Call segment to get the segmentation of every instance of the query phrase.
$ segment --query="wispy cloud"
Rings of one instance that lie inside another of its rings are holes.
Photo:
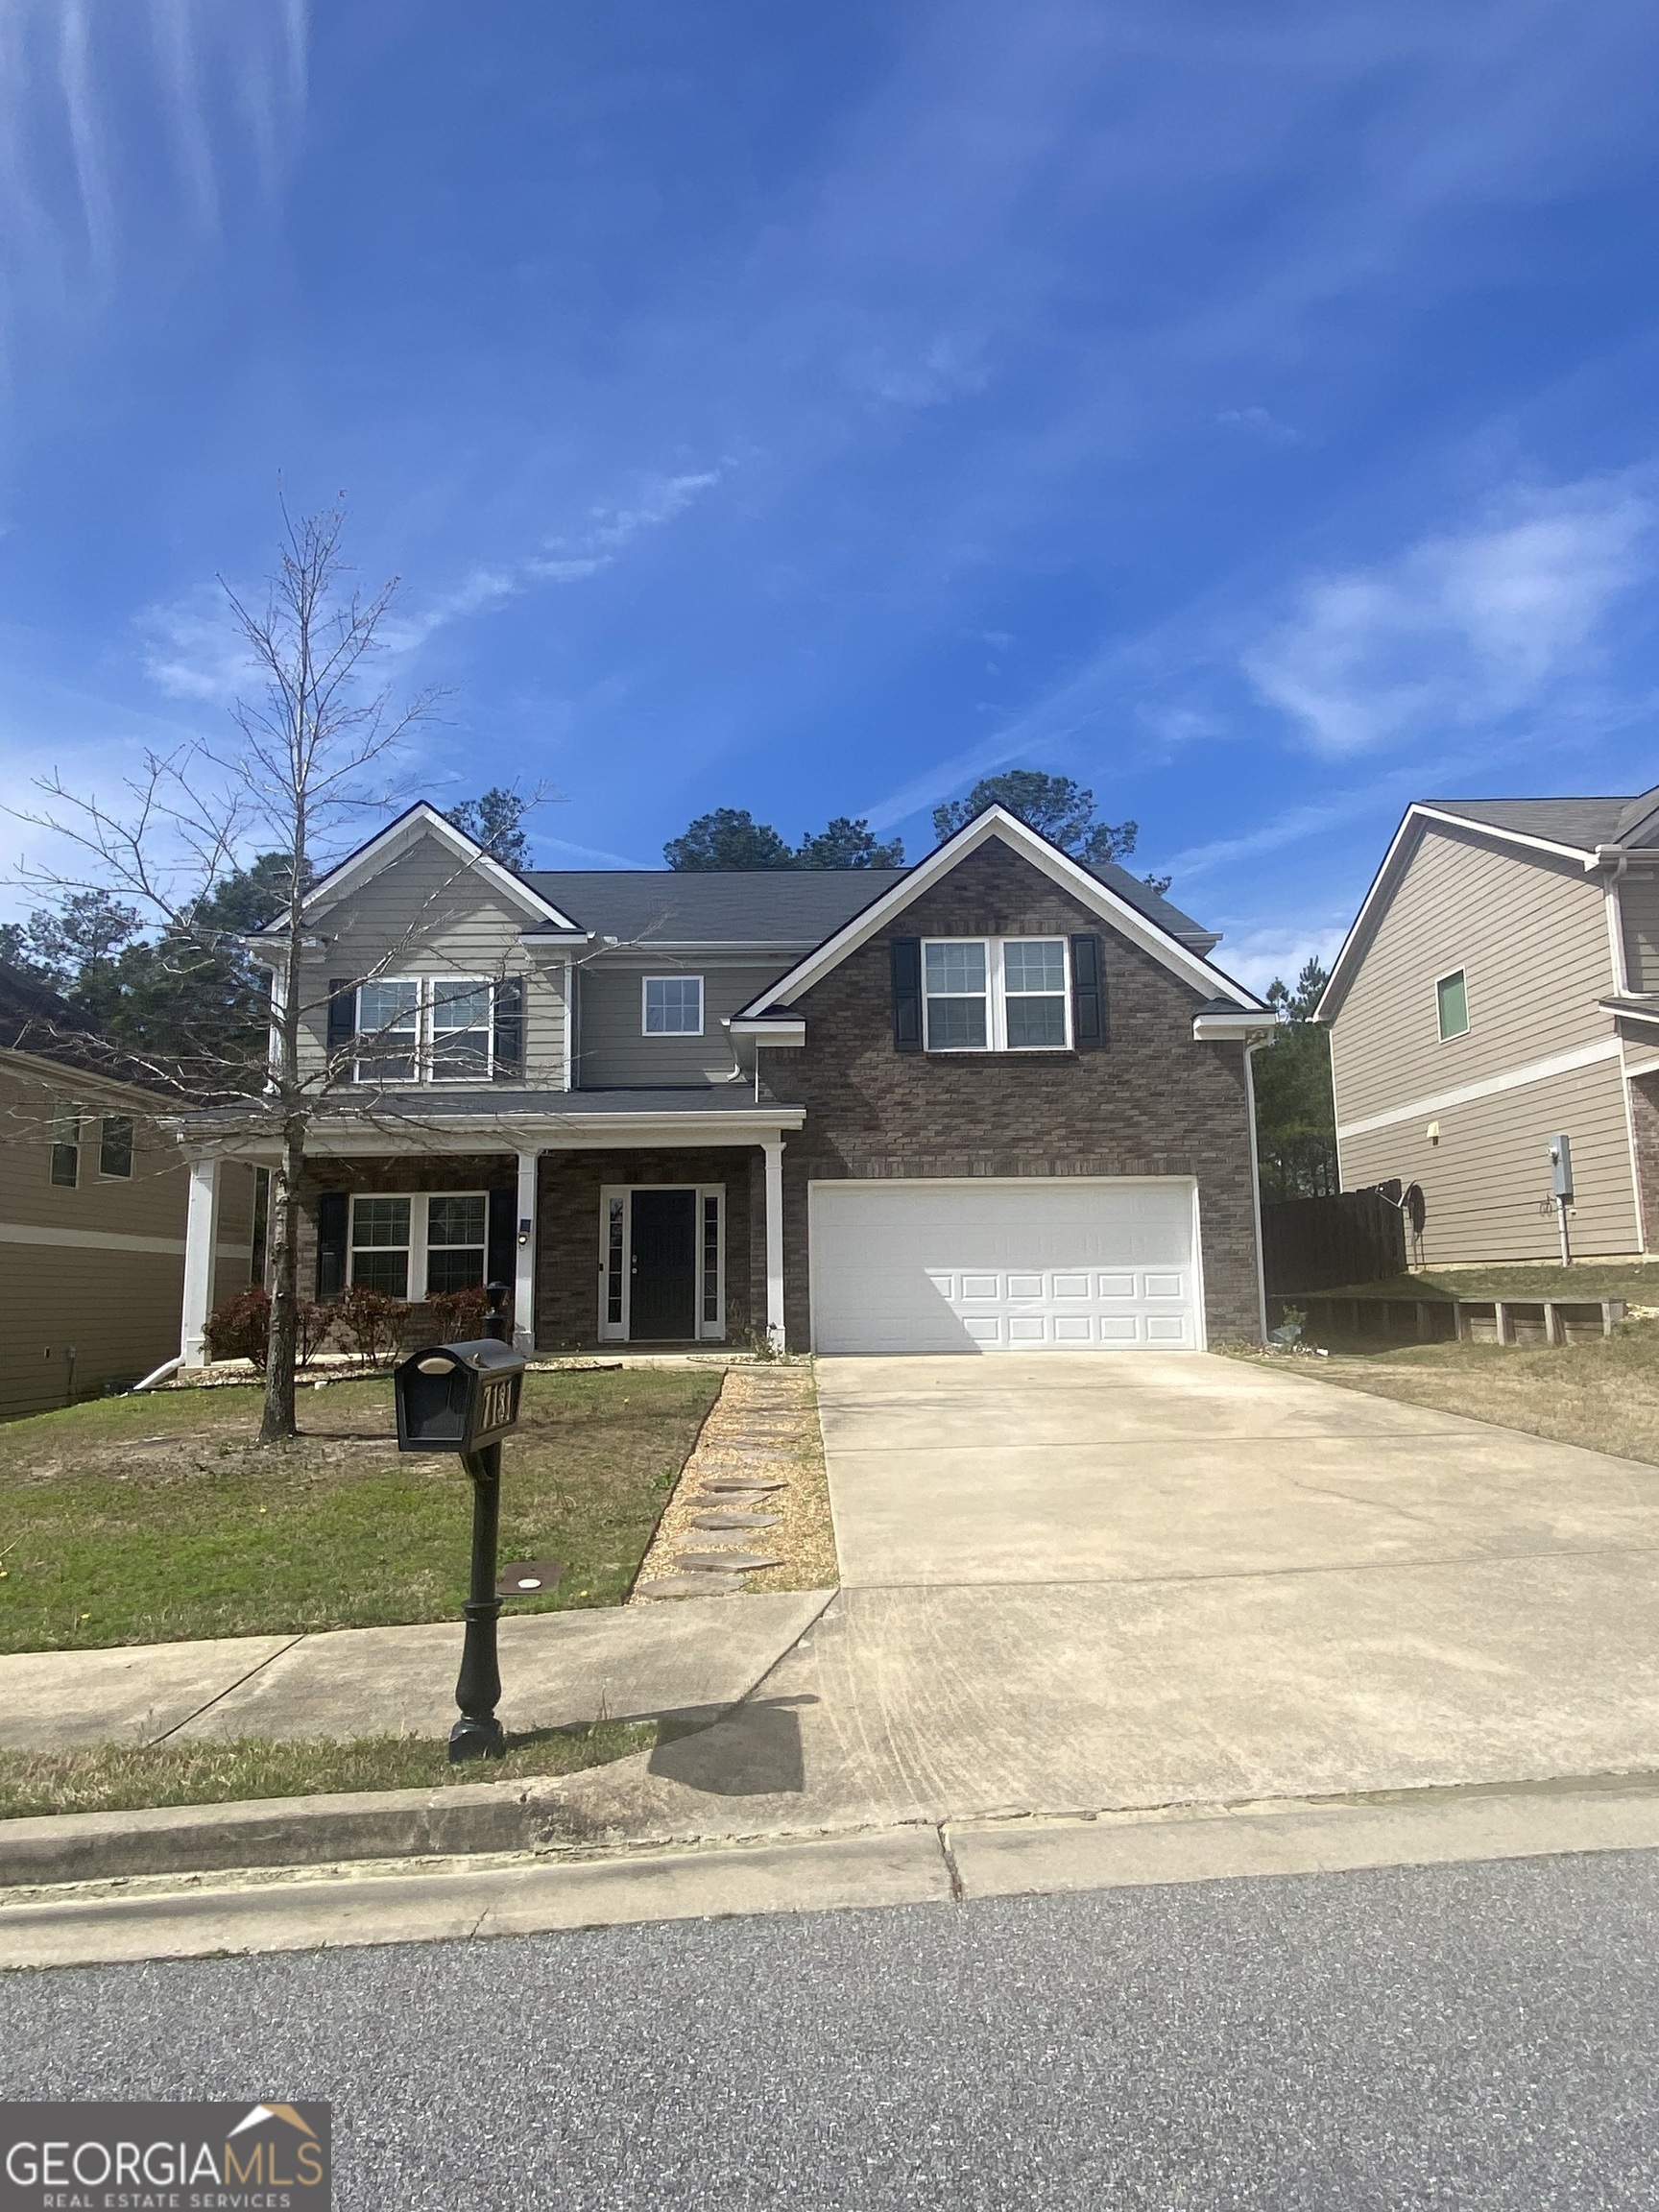
[[[127,0],[116,8],[86,0],[0,0],[0,297],[10,323],[35,299],[96,308],[125,276],[149,281],[198,241],[217,237],[227,192],[252,151],[257,196],[271,203],[280,188],[305,99],[307,0],[243,0],[232,10],[209,0]]]
[[[545,550],[509,564],[476,566],[450,589],[407,607],[398,602],[380,629],[380,644],[397,657],[414,654],[441,629],[496,609],[541,585],[576,582],[593,576],[616,562],[643,535],[673,521],[720,480],[729,463],[714,469],[672,476],[647,477],[631,503],[595,505],[579,530],[543,541]],[[212,586],[147,609],[139,619],[142,664],[149,680],[171,697],[224,705],[244,688],[254,672],[220,589]]]
[[[1275,978],[1293,983],[1306,962],[1312,957],[1328,969],[1343,940],[1346,930],[1340,924],[1323,927],[1268,926],[1245,930],[1240,935],[1225,934],[1222,947],[1214,956],[1225,973],[1261,995]]]
[[[1493,727],[1559,701],[1595,675],[1601,658],[1605,624],[1621,599],[1655,571],[1656,490],[1651,470],[1633,470],[1546,490],[1515,489],[1501,496],[1467,529],[1428,537],[1389,562],[1324,576],[1303,586],[1291,614],[1241,657],[1242,668],[1262,698],[1287,715],[1317,751],[1332,756],[1356,755],[1416,740],[1437,732]]]

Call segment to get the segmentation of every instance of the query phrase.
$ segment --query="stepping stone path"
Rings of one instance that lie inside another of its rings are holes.
[[[719,1537],[750,1538],[784,1525],[786,1496],[805,1423],[813,1419],[809,1377],[792,1370],[743,1366],[729,1369],[719,1397],[705,1425],[637,1581],[633,1600],[724,1595],[742,1589],[745,1576],[783,1564],[778,1554],[719,1546]]]

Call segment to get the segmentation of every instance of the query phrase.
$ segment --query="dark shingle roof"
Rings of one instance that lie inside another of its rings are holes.
[[[681,872],[663,871],[525,872],[525,880],[542,897],[600,938],[613,936],[623,943],[756,944],[775,948],[817,946],[902,877],[903,871],[825,871]]]
[[[1435,810],[1497,829],[1511,830],[1590,853],[1598,845],[1652,841],[1659,829],[1659,789],[1638,795],[1468,801],[1435,800],[1424,802]],[[1633,839],[1630,831],[1640,829],[1647,834]]]
[[[810,949],[822,943],[907,874],[905,870],[680,872],[664,871],[525,872],[525,880],[542,897],[598,937],[628,943],[753,944],[779,949]],[[1180,940],[1203,951],[1219,940],[1120,866],[1106,862],[1089,870],[1112,890]]]

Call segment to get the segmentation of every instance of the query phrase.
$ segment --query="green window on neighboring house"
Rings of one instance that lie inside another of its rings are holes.
[[[1465,973],[1460,970],[1439,979],[1436,986],[1440,1041],[1449,1041],[1469,1032],[1469,1024]]]

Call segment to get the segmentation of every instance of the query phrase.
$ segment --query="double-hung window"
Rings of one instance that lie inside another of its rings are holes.
[[[376,979],[357,987],[357,1046],[356,1080],[364,1082],[411,1082],[418,1078],[421,1043],[421,984],[415,979]]]
[[[991,1050],[1065,1050],[1070,1044],[1068,948],[1064,938],[926,939],[922,947],[926,1049],[935,1052]]]
[[[488,1197],[482,1192],[354,1195],[351,1200],[349,1279],[401,1300],[415,1300],[484,1285],[487,1251]]]
[[[482,978],[442,976],[419,978],[381,977],[359,985],[356,992],[356,1081],[393,1084],[489,1080],[493,1071],[493,985]]]
[[[675,1035],[701,1036],[704,1030],[703,977],[693,975],[647,976],[643,978],[642,1033],[648,1035]]]

